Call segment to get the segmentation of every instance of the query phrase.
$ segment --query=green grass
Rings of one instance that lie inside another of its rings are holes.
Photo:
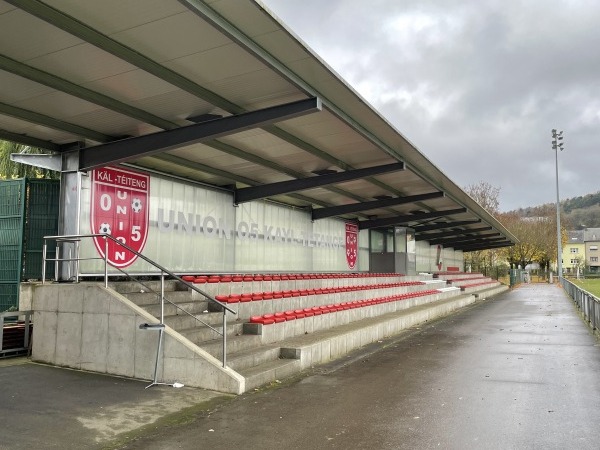
[[[589,292],[595,296],[600,298],[600,279],[582,279],[578,280],[569,280],[581,288]]]

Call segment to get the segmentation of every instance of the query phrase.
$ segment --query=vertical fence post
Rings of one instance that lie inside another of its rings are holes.
[[[161,281],[160,291],[161,289],[161,314],[160,323],[164,325],[164,294],[165,290],[164,281],[164,273],[161,269],[160,281]]]
[[[226,346],[227,340],[226,315],[227,311],[224,307],[223,310],[223,329],[222,327],[223,333],[223,360],[222,360],[224,369],[226,366]]]

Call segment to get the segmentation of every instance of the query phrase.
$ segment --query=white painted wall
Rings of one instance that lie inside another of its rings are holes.
[[[289,272],[296,271],[369,271],[369,232],[365,230],[359,232],[357,265],[352,270],[346,261],[345,221],[334,219],[324,219],[313,222],[309,211],[265,201],[251,202],[235,207],[231,193],[156,175],[150,175],[148,238],[142,252],[145,256],[176,272],[215,272],[219,273],[263,271]],[[437,271],[436,247],[423,241],[415,241],[417,273]],[[90,219],[91,203],[91,176],[83,176],[81,188],[80,227],[82,235],[91,233]],[[443,268],[454,266],[464,270],[463,254],[448,247],[442,254]],[[105,267],[100,259],[81,262],[80,272],[84,274],[102,274]],[[152,266],[139,259],[126,269],[134,273],[156,273]],[[99,258],[99,253],[90,240],[81,242],[82,258]],[[111,267],[109,272],[116,273]]]
[[[186,272],[301,271],[352,271],[368,269],[368,256],[363,248],[359,253],[357,267],[351,269],[346,260],[345,236],[345,221],[334,219],[324,219],[313,222],[309,211],[265,201],[248,202],[235,208],[231,193],[212,189],[203,186],[151,175],[150,183],[148,239],[143,250],[144,255],[173,271]],[[82,235],[91,233],[90,219],[91,203],[91,176],[86,176],[82,182],[82,200],[80,218]],[[85,274],[103,273],[103,261],[97,260],[81,262],[81,272]],[[151,265],[138,259],[126,270],[138,273],[156,272]],[[82,256],[89,259],[100,255],[90,241],[82,241]],[[369,245],[361,232],[359,245]]]

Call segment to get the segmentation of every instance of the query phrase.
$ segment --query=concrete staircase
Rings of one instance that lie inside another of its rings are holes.
[[[341,357],[354,349],[397,333],[408,327],[449,313],[481,298],[490,297],[508,288],[496,283],[474,283],[471,292],[465,292],[468,283],[455,285],[444,278],[435,279],[431,276],[405,277],[399,275],[368,281],[372,286],[362,285],[366,289],[319,293],[319,284],[333,290],[331,280],[315,281],[305,287],[316,288],[316,292],[309,294],[309,290],[297,291],[305,294],[272,299],[270,294],[264,300],[236,301],[227,305],[237,310],[238,315],[227,314],[227,366],[245,378],[245,391],[294,375],[311,366]],[[215,306],[180,282],[167,281],[165,285],[165,297],[170,303],[165,302],[164,323],[201,349],[218,359],[222,359],[222,339],[213,329],[221,331],[223,315]],[[155,317],[160,317],[160,287],[157,281],[145,282],[145,288],[134,282],[114,282],[109,286],[120,293]],[[301,311],[302,307],[323,308],[331,304],[344,305],[348,308],[308,317],[300,314],[297,320],[290,319],[277,323],[261,319],[279,311]],[[227,292],[230,300],[235,291],[245,291],[242,284],[219,285],[213,282],[211,295],[221,292],[220,299],[228,299],[223,293]],[[339,283],[348,289],[366,280],[352,279]],[[380,299],[379,303],[371,303],[371,299]]]

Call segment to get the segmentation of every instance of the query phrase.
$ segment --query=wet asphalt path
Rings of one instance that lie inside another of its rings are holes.
[[[545,284],[531,284],[468,308],[452,316],[407,332],[399,339],[387,341],[384,350],[371,354],[354,355],[354,359],[320,368],[301,381],[275,389],[244,395],[192,423],[158,431],[148,439],[135,442],[125,448],[163,449],[367,449],[600,449],[600,344],[577,314],[574,306],[559,287]]]

